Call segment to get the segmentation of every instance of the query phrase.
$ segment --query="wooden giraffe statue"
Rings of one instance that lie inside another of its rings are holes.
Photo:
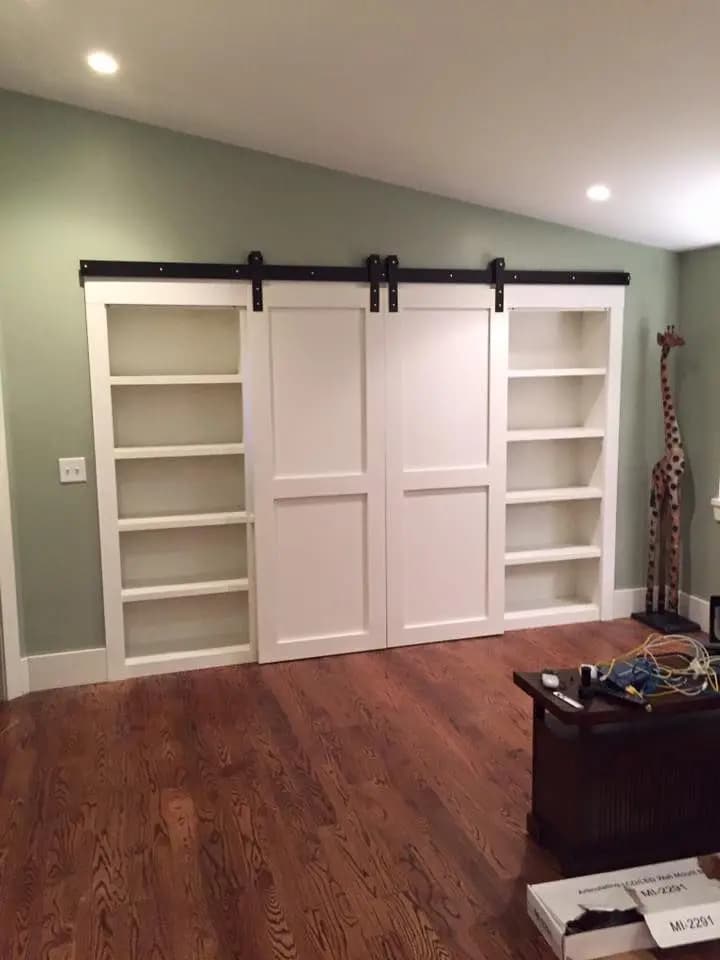
[[[654,592],[657,580],[658,590],[657,613],[662,615],[667,611],[677,616],[678,606],[680,543],[680,484],[685,468],[685,457],[669,380],[668,358],[671,348],[683,346],[685,341],[675,330],[674,326],[668,326],[664,332],[657,335],[657,342],[661,347],[660,374],[663,411],[665,452],[652,469],[649,518],[649,538],[646,601],[646,613],[654,612]]]

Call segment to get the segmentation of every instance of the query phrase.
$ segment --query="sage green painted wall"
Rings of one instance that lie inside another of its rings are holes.
[[[680,349],[676,362],[679,421],[688,463],[683,489],[683,590],[703,598],[720,591],[720,526],[714,522],[710,501],[717,493],[720,471],[720,376],[718,365],[720,354],[720,246],[681,254],[680,261],[679,325],[687,344]]]
[[[59,486],[57,475],[58,456],[87,455],[90,476],[94,471],[83,297],[76,277],[79,257],[121,259],[235,260],[260,247],[269,261],[357,264],[370,252],[396,252],[407,265],[483,266],[497,254],[518,267],[626,269],[633,275],[627,298],[620,453],[617,586],[634,586],[642,582],[646,536],[644,507],[649,466],[659,447],[660,429],[655,385],[646,378],[655,363],[654,331],[677,315],[677,258],[673,254],[322,169],[0,90],[0,297],[5,357],[4,367],[25,651],[35,653],[102,645],[103,633],[95,486]]]

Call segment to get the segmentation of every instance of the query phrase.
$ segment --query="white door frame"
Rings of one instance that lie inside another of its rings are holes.
[[[9,479],[6,427],[3,394],[3,384],[0,378],[0,603],[2,615],[2,631],[4,686],[4,696],[9,700],[29,692],[29,674],[27,660],[21,653],[12,514]]]

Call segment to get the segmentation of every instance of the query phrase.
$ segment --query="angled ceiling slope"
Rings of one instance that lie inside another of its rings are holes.
[[[257,4],[223,0],[200,4],[195,0],[123,0],[122,4],[80,0],[70,4],[41,0],[6,0],[0,7],[0,82],[2,86],[382,180],[671,249],[680,249],[720,242],[720,124],[716,122],[720,90],[717,50],[720,4],[715,0],[605,0],[595,3],[572,0],[443,0],[271,0]],[[84,57],[98,47],[115,53],[121,66],[115,77],[99,77],[88,70]],[[614,195],[607,204],[590,204],[584,190],[595,181],[610,184]]]

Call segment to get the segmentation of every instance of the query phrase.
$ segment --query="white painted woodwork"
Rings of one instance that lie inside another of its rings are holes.
[[[244,283],[136,282],[92,281],[85,286],[93,410],[106,632],[107,674],[110,679],[227,663],[244,662],[256,656],[250,596],[253,590],[251,503],[245,477],[247,414],[245,401],[242,338],[250,286]]]
[[[508,431],[574,428],[604,428],[604,378],[595,377],[583,378],[535,379],[518,379],[510,382],[508,401]]]
[[[209,445],[229,442],[243,443],[243,409],[241,385],[216,384],[212,385],[170,385],[162,387],[139,385],[131,389],[113,389],[114,440],[116,448],[159,446]]]
[[[547,368],[508,369],[508,379],[532,379],[545,378],[605,376],[608,370],[604,367],[572,367],[564,368],[553,367]]]
[[[515,294],[520,288],[510,287],[506,292],[510,303],[518,305],[513,310],[509,333],[509,368],[514,371],[550,368],[557,370],[581,367],[606,367],[608,358],[608,330],[604,313],[600,310],[584,309],[580,306],[584,288],[577,288],[578,294],[572,309],[547,309],[538,305],[548,297],[541,287],[526,288],[531,295],[522,299],[535,306],[524,309]],[[610,297],[614,296],[615,288],[609,288]]]
[[[508,552],[558,547],[569,545],[597,546],[600,541],[600,522],[601,502],[597,500],[576,500],[523,504],[508,504],[506,512],[506,548]]]
[[[622,288],[510,287],[506,291],[509,337],[506,526],[506,627],[513,628],[613,617],[615,533],[623,295]]]
[[[0,381],[0,642],[2,646],[0,692],[0,698],[13,699],[30,691],[30,681],[27,662],[22,656],[20,636],[14,542],[8,463],[7,440],[4,407],[3,386]]]
[[[387,482],[388,642],[391,646],[496,633],[503,629],[503,577],[499,560],[504,553],[503,518],[505,487],[505,399],[507,359],[507,317],[492,312],[492,291],[483,287],[403,285],[399,313],[387,315]]]
[[[268,283],[264,285],[264,312],[250,314],[249,354],[255,388],[252,399],[256,432],[254,468],[259,659],[265,662],[385,647],[385,510],[384,367],[383,314],[370,312],[367,284]]]
[[[535,608],[516,610],[507,610],[505,616],[505,630],[516,630],[597,621],[600,617],[600,612],[597,604],[577,602],[570,600],[556,599],[552,604]]]
[[[116,463],[118,505],[120,518],[140,518],[164,515],[201,514],[243,511],[246,502],[245,477],[245,458],[241,455],[219,455],[199,457],[126,459]]]
[[[508,566],[505,573],[506,603],[506,615],[514,615],[515,626],[519,618],[524,618],[525,625],[532,626],[528,621],[530,611],[541,610],[548,614],[554,610],[566,610],[579,606],[594,606],[599,612],[599,571],[600,559],[596,557],[575,557],[563,559],[557,558]]]
[[[506,552],[505,557],[506,566],[514,566],[519,565],[582,559],[598,557],[602,554],[598,546],[580,544],[568,546],[511,551]]]
[[[148,666],[153,657],[164,667],[172,666],[173,659],[177,657],[181,669],[193,669],[195,665],[212,664],[217,658],[215,651],[221,650],[233,658],[230,662],[247,662],[246,650],[250,649],[249,594],[246,588],[219,592],[149,599],[125,604],[125,619],[127,659],[134,667],[128,674],[137,675],[141,665]]]
[[[195,385],[241,384],[243,379],[241,374],[206,374],[194,375],[183,374],[179,375],[150,375],[128,376],[110,376],[110,385],[116,387],[131,386],[170,386]]]
[[[247,578],[191,581],[172,583],[145,584],[138,586],[131,586],[122,588],[122,599],[126,603],[151,600],[168,599],[179,597],[189,597],[247,591],[249,586]]]
[[[142,586],[146,583],[233,579],[247,576],[246,526],[215,525],[120,532],[122,582],[124,587]]]
[[[534,489],[508,490],[506,494],[506,504],[513,504],[540,503],[549,502],[592,499],[602,499],[602,488],[590,486],[571,486],[569,487],[543,488]]]
[[[116,447],[114,453],[115,459],[149,459],[212,456],[227,456],[244,454],[244,444],[232,442],[230,443],[182,444],[166,444],[160,445],[148,444],[143,446],[123,447]]]
[[[604,436],[604,429],[600,427],[555,427],[549,428],[514,429],[507,432],[507,442],[512,443],[546,440],[577,439],[590,438],[599,438]]]
[[[222,374],[237,377],[240,342],[237,312],[231,307],[194,307],[175,305],[134,305],[110,305],[108,311],[110,370],[113,377],[138,376],[218,375]],[[158,288],[160,283],[149,283],[145,286]],[[153,288],[150,295],[156,299],[157,291]]]
[[[250,310],[248,283],[90,282],[86,286],[109,678],[258,659],[268,662],[501,632],[510,629],[612,617],[623,294],[621,288],[508,286],[504,313],[494,313],[494,291],[468,285],[401,285],[398,311],[370,313],[367,284],[264,283],[264,311]]]
[[[509,443],[507,453],[507,487],[509,493],[538,489],[587,488],[602,490],[602,438],[586,439],[567,439]]]
[[[246,524],[252,521],[247,511],[228,511],[224,512],[189,514],[175,514],[154,516],[118,518],[118,527],[120,531],[136,531],[157,530],[190,527],[203,527],[240,524]]]

